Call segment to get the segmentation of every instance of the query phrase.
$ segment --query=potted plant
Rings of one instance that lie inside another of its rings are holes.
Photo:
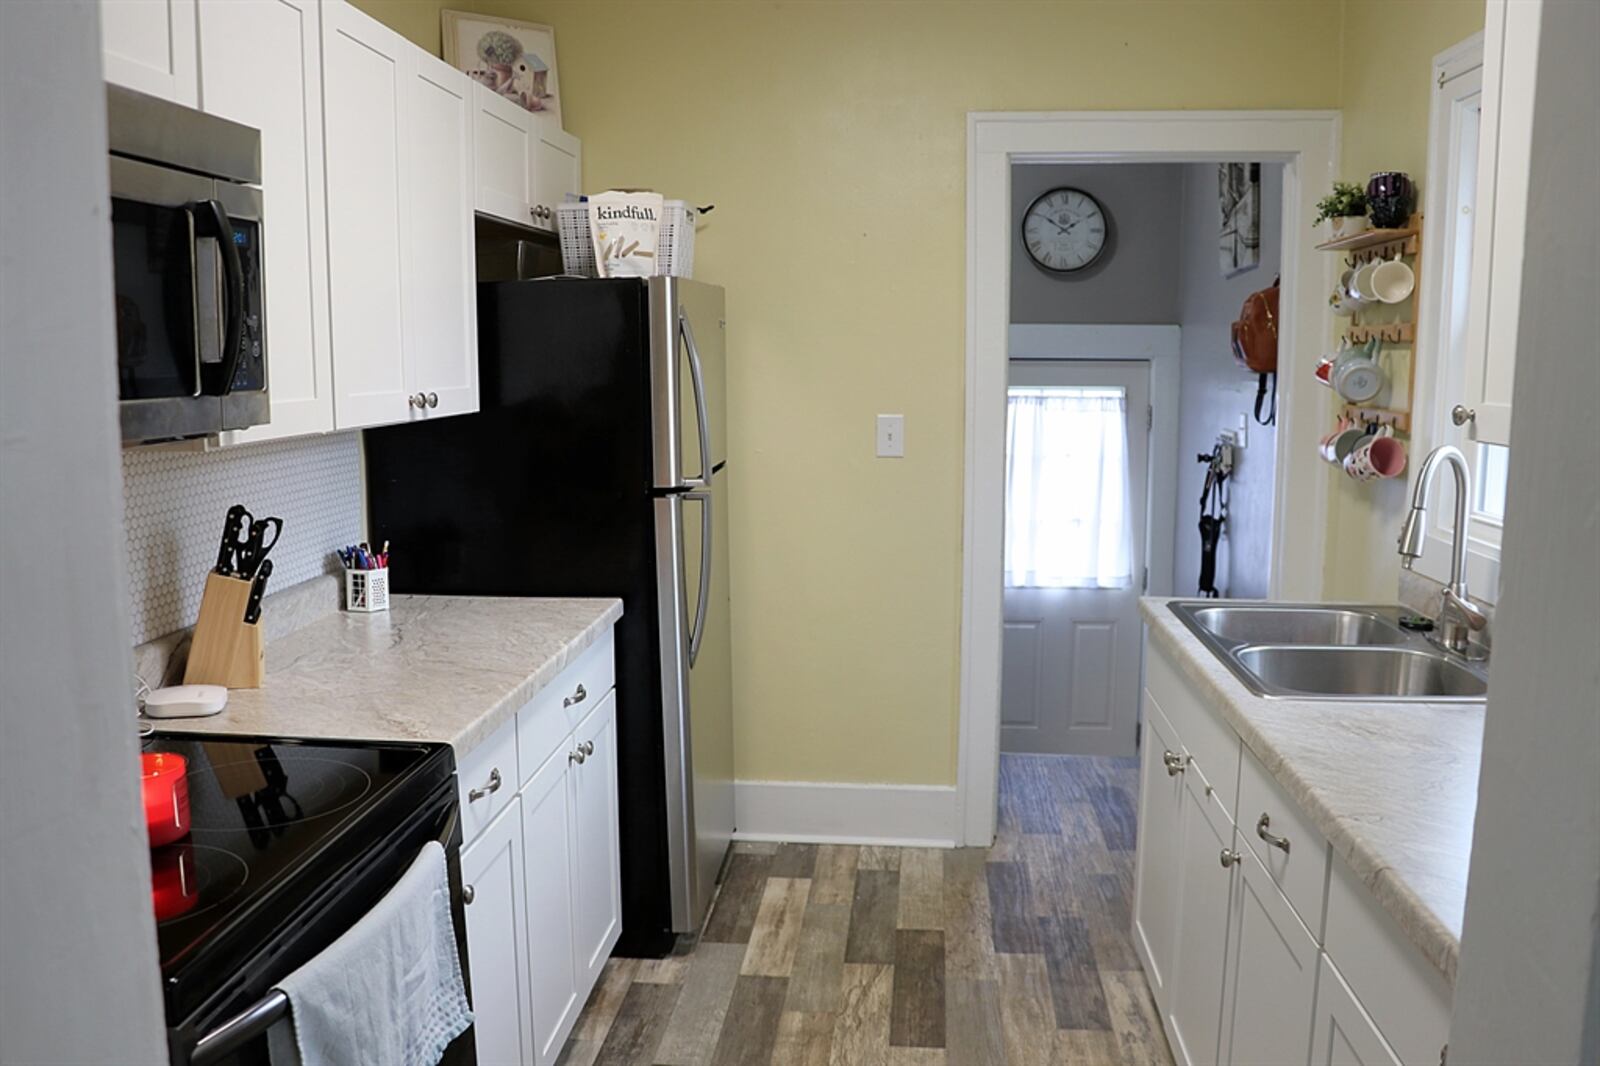
[[[1313,225],[1327,223],[1326,230],[1329,240],[1336,240],[1354,236],[1369,229],[1369,223],[1366,216],[1367,204],[1365,193],[1359,185],[1345,182],[1335,182],[1331,193],[1319,200],[1316,206],[1318,213]]]

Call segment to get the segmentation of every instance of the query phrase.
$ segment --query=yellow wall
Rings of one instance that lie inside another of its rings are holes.
[[[1428,56],[1464,33],[1454,4],[1351,4],[1346,53],[1368,48],[1368,34],[1405,39],[1340,66],[1340,0],[1103,2],[855,2],[460,0],[450,6],[513,14],[555,26],[566,128],[584,138],[584,187],[644,186],[718,207],[698,236],[695,276],[728,286],[733,513],[738,776],[749,779],[950,783],[955,779],[964,397],[965,113],[983,109],[1324,108],[1339,106],[1341,76],[1352,107],[1350,174],[1386,167],[1421,170]],[[356,0],[427,49],[438,51],[440,0]],[[905,413],[907,458],[872,458],[874,413]],[[1405,88],[1406,99],[1392,117],[1382,111],[1383,84]],[[1337,499],[1340,526],[1373,524]],[[1389,70],[1381,54],[1415,68]]]
[[[1362,182],[1374,171],[1402,169],[1422,184],[1426,181],[1427,145],[1433,55],[1484,28],[1483,0],[1345,0],[1344,9],[1340,105],[1343,112],[1342,174],[1346,180]],[[1395,544],[1407,506],[1407,478],[1359,484],[1330,467],[1330,535],[1326,575],[1328,597],[1393,602],[1401,570]],[[1417,393],[1416,410],[1429,410],[1433,398]]]

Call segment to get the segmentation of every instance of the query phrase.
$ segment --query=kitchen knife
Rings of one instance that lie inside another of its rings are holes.
[[[247,538],[239,553],[238,560],[238,567],[241,577],[252,578],[280,536],[283,524],[281,518],[269,517],[251,522]],[[271,542],[265,539],[270,528],[272,535]]]
[[[240,537],[251,517],[250,512],[241,504],[234,504],[226,514],[224,531],[220,542],[215,571],[219,575],[230,576],[236,568],[235,552],[239,545]]]
[[[254,573],[251,590],[243,617],[244,624],[254,625],[259,621],[262,601],[266,584],[272,572],[273,565],[270,560],[263,560]]]

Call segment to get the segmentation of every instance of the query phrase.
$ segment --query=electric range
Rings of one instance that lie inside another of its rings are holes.
[[[181,840],[152,850],[152,892],[168,1028],[175,1062],[188,1062],[205,1036],[267,995],[275,983],[330,944],[384,895],[428,840],[439,839],[449,853],[453,896],[460,896],[454,755],[448,745],[333,741],[159,733],[145,741],[145,750],[175,753],[185,757],[192,831]],[[248,1049],[229,1058],[200,1055],[204,1061],[256,1061]]]

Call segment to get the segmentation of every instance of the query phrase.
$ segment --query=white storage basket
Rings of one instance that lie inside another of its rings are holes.
[[[657,252],[657,274],[687,278],[692,277],[696,211],[683,200],[665,200]],[[568,274],[591,277],[599,277],[594,251],[586,202],[568,202],[557,205],[556,209],[564,271]]]

